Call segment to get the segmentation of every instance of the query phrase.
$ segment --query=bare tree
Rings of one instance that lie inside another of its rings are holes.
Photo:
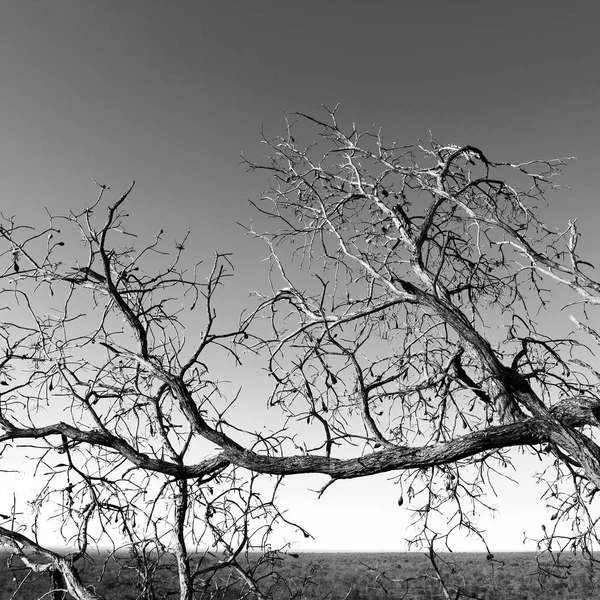
[[[398,502],[413,509],[416,527],[413,542],[428,548],[435,566],[433,541],[449,544],[459,529],[483,538],[474,515],[494,491],[492,481],[515,458],[511,448],[521,447],[545,457],[542,494],[555,511],[542,547],[592,552],[598,540],[593,500],[600,487],[600,450],[593,439],[600,409],[592,347],[600,338],[585,317],[599,301],[600,284],[590,277],[591,265],[578,257],[576,223],[561,231],[542,223],[540,209],[567,160],[494,163],[478,148],[430,142],[410,147],[386,143],[380,131],[340,127],[333,110],[325,121],[299,114],[282,137],[264,140],[270,150],[266,161],[246,166],[270,173],[271,187],[255,205],[269,232],[248,230],[265,241],[269,254],[271,291],[255,291],[255,302],[234,326],[218,312],[218,299],[233,268],[228,255],[217,255],[209,269],[185,259],[186,237],[169,252],[160,231],[146,243],[130,231],[124,207],[133,186],[103,214],[106,185],[90,208],[63,217],[49,215],[48,227],[37,231],[5,216],[1,227],[3,300],[0,417],[2,453],[27,456],[37,477],[45,477],[38,494],[30,500],[32,519],[24,522],[18,503],[0,528],[0,540],[36,570],[51,570],[71,596],[82,600],[102,597],[77,571],[94,543],[128,549],[127,561],[117,554],[124,573],[135,571],[139,599],[165,598],[175,590],[181,600],[248,595],[268,599],[287,585],[279,575],[280,555],[270,543],[273,529],[289,524],[277,501],[277,490],[286,475],[316,472],[330,477],[322,492],[335,481],[386,472],[397,474],[403,491]],[[264,400],[271,429],[255,432],[236,419],[236,392],[212,375],[213,365],[263,360],[274,384]],[[539,313],[556,310],[572,296],[576,335],[558,335],[538,327]],[[62,554],[41,544],[44,529],[53,524],[71,550]],[[177,576],[173,589],[164,588],[170,572]]]

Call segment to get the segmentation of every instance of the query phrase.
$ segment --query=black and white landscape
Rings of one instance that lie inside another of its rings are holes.
[[[0,182],[0,541],[6,560],[0,574],[0,598],[126,599],[477,598],[593,598],[598,592],[597,561],[600,476],[600,345],[597,229],[599,96],[596,4],[437,2],[203,2],[23,0],[0,8]]]

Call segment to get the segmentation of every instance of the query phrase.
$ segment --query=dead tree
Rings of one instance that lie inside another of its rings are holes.
[[[332,110],[325,121],[299,114],[282,137],[264,140],[271,151],[265,162],[247,164],[251,170],[268,172],[272,186],[255,205],[265,229],[248,231],[266,242],[271,289],[255,290],[252,304],[234,327],[222,327],[219,299],[233,270],[229,255],[216,255],[210,267],[189,262],[185,250],[193,241],[187,237],[169,250],[160,230],[152,239],[134,236],[124,209],[133,186],[104,213],[106,185],[90,208],[63,217],[51,215],[46,229],[35,230],[10,217],[2,222],[2,293],[6,309],[1,324],[0,450],[7,460],[16,454],[29,457],[33,473],[45,474],[28,521],[18,504],[0,528],[0,540],[36,569],[59,571],[70,595],[81,600],[101,597],[89,581],[84,583],[73,565],[87,557],[93,539],[127,548],[144,599],[156,597],[174,569],[173,588],[185,600],[227,587],[267,599],[277,578],[278,556],[269,543],[273,529],[287,524],[310,536],[302,526],[288,523],[277,501],[277,489],[286,476],[303,473],[327,474],[329,483],[386,472],[397,474],[403,491],[399,503],[413,509],[417,527],[413,541],[433,551],[433,539],[451,546],[453,531],[466,530],[482,537],[473,510],[485,503],[490,480],[515,458],[511,448],[524,448],[545,458],[544,497],[556,511],[541,543],[590,553],[598,542],[593,501],[600,486],[600,451],[594,438],[600,406],[597,388],[600,375],[589,358],[600,337],[587,317],[600,301],[600,285],[576,249],[579,237],[574,221],[560,232],[543,223],[539,209],[567,161],[496,162],[477,148],[430,142],[414,146],[388,145],[380,131],[340,127]],[[262,431],[248,430],[236,415],[236,398],[247,393],[213,378],[212,369],[228,361],[232,370],[246,360],[269,371],[272,388],[260,390],[267,427]],[[539,312],[556,311],[572,297],[575,335],[560,335],[537,326]],[[53,525],[74,552],[63,555],[40,544],[45,527]],[[319,444],[301,443],[306,432],[319,432]]]

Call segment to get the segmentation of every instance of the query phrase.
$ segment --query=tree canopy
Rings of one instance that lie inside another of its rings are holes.
[[[453,533],[465,530],[485,541],[473,513],[494,494],[492,479],[503,474],[516,446],[544,457],[541,494],[555,511],[539,547],[592,553],[598,541],[594,500],[600,487],[600,450],[594,438],[600,412],[595,348],[600,339],[592,317],[600,292],[591,264],[580,258],[575,220],[558,229],[543,221],[548,192],[560,192],[558,178],[569,159],[499,162],[477,147],[429,141],[406,147],[387,142],[380,130],[339,124],[334,109],[323,118],[294,114],[281,137],[264,138],[268,156],[260,162],[242,159],[249,170],[266,173],[269,187],[254,203],[257,219],[245,232],[265,242],[270,288],[251,290],[246,310],[233,327],[220,311],[220,300],[234,271],[235,257],[217,253],[210,268],[190,261],[187,238],[169,248],[162,229],[145,243],[126,207],[134,185],[112,204],[109,188],[101,184],[95,203],[69,215],[48,214],[48,226],[36,230],[17,217],[4,216],[1,228],[3,318],[1,324],[0,450],[6,459],[22,455],[43,484],[31,502],[33,521],[22,521],[22,498],[0,526],[0,540],[37,570],[56,571],[73,598],[100,597],[77,573],[77,565],[97,542],[127,549],[138,562],[143,598],[158,598],[159,573],[146,567],[164,555],[172,556],[181,599],[211,597],[211,581],[226,571],[235,584],[260,598],[270,598],[277,579],[278,553],[269,540],[274,529],[287,524],[310,536],[305,524],[289,523],[276,495],[284,478],[304,472],[330,476],[321,493],[338,480],[387,473],[397,475],[402,492],[398,502],[415,513],[414,544],[451,546]],[[259,364],[272,384],[263,398],[253,398],[269,426],[257,432],[236,416],[237,395],[213,375],[214,363]],[[45,547],[37,540],[41,529],[51,526],[61,533],[69,553]],[[571,314],[571,331],[566,335],[551,322]],[[199,552],[211,560],[191,560]]]

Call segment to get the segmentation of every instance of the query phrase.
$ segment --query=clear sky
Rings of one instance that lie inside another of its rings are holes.
[[[129,207],[142,226],[178,237],[191,227],[199,255],[232,250],[238,270],[237,291],[248,291],[264,274],[264,249],[245,237],[236,222],[248,222],[253,215],[245,200],[257,197],[265,179],[247,174],[239,162],[240,152],[257,159],[261,156],[260,133],[280,134],[286,112],[317,112],[320,106],[341,103],[339,116],[365,128],[377,122],[389,138],[406,145],[433,133],[439,140],[477,145],[492,159],[509,161],[576,155],[564,178],[573,191],[556,198],[548,220],[557,224],[578,216],[591,253],[597,235],[600,114],[599,42],[600,4],[594,1],[560,2],[553,0],[522,2],[441,1],[262,1],[54,0],[50,2],[22,0],[0,5],[0,177],[2,213],[43,218],[45,205],[57,213],[91,202],[97,192],[92,177],[120,192],[134,179],[138,182]],[[318,539],[303,549],[402,549],[408,514],[397,506],[397,488],[383,477],[369,482],[335,484],[320,501],[298,491],[307,485],[300,479],[288,483],[289,517],[306,523]],[[545,514],[543,505],[526,500],[535,495],[527,462],[519,485],[503,489],[505,496],[497,501],[502,513],[487,528],[498,549],[520,549],[523,530],[537,531]]]

